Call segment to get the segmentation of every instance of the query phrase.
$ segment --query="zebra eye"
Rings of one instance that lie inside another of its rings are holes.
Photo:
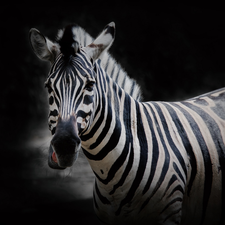
[[[86,84],[85,88],[86,90],[91,91],[92,91],[95,83],[94,81],[90,81]]]

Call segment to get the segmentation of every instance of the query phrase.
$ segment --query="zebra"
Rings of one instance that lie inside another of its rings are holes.
[[[112,77],[113,80],[130,95],[137,100],[140,101],[142,100],[142,96],[141,92],[140,87],[136,82],[134,79],[130,78],[126,72],[121,66],[121,65],[117,63],[115,59],[106,51],[104,54],[100,55],[99,59],[101,60],[101,65],[108,75]],[[71,24],[73,31],[73,36],[80,47],[85,46],[92,43],[94,40],[84,29],[76,24]],[[57,36],[56,35],[56,40],[60,40],[62,36],[64,33],[65,28],[60,30],[59,29]]]
[[[106,51],[103,55],[98,58],[101,59],[101,65],[108,75],[112,77],[118,85],[122,88],[130,95],[137,100],[140,101],[142,100],[142,94],[139,86],[134,79],[130,78],[126,72],[120,64],[116,62],[116,60]],[[69,25],[66,28],[71,27],[73,33],[73,37],[76,41],[79,46],[79,47],[84,46],[85,46],[92,43],[94,39],[81,27],[74,23]],[[56,40],[60,40],[62,36],[64,33],[65,28],[59,30],[56,36]],[[49,39],[43,36],[42,38],[46,39],[46,42],[50,44]],[[41,33],[38,30],[33,28],[33,32]],[[57,43],[54,44],[58,47]],[[39,57],[38,53],[37,56]],[[42,57],[39,58],[43,59]]]
[[[96,214],[100,221],[106,224],[202,224],[224,224],[225,214],[225,101],[225,87],[184,101],[170,102],[156,101],[142,102],[132,96],[116,82],[115,77],[109,76],[99,57],[104,59],[104,55],[113,43],[115,36],[115,23],[111,22],[107,25],[96,39],[86,46],[82,46],[78,43],[73,31],[73,27],[69,26],[62,30],[55,43],[50,41],[36,29],[31,29],[29,34],[31,46],[39,58],[50,61],[52,65],[45,84],[48,90],[50,111],[48,123],[53,136],[50,144],[48,162],[49,166],[54,169],[64,169],[73,165],[77,158],[80,150],[84,153],[96,177],[93,192],[93,203]]]

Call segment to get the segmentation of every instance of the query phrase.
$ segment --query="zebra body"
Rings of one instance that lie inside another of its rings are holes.
[[[49,122],[53,137],[49,151],[49,165],[53,168],[60,169],[71,165],[76,158],[81,147],[91,166],[96,177],[94,188],[94,208],[99,219],[107,224],[224,224],[224,208],[225,200],[224,187],[225,117],[225,88],[195,98],[180,102],[139,102],[128,94],[115,80],[112,76],[108,76],[99,58],[102,52],[111,45],[115,30],[114,23],[110,23],[103,31],[96,40],[85,48],[77,49],[75,42],[68,46],[73,46],[75,53],[71,55],[57,49],[57,54],[48,56],[55,59],[46,83],[50,97],[50,111]],[[35,51],[35,42],[41,39],[34,29],[31,33],[31,42]],[[59,39],[59,46],[64,38],[64,33]]]
[[[209,224],[223,221],[224,200],[224,192],[222,192],[223,168],[224,163],[225,139],[224,131],[225,127],[225,88],[187,101],[170,103],[166,102],[148,102],[142,103],[135,100],[114,84],[114,91],[109,89],[110,93],[103,92],[99,99],[104,99],[105,105],[101,107],[114,109],[111,116],[107,115],[101,123],[101,128],[90,138],[91,129],[96,130],[94,126],[81,136],[83,150],[97,178],[94,195],[94,204],[97,215],[104,221],[112,221],[117,224],[124,219],[121,224],[133,224],[157,221],[157,224],[169,224],[173,221],[179,225],[183,215],[183,224],[189,224],[196,220],[197,225],[210,220]],[[111,138],[118,125],[121,131],[120,138],[113,149],[108,148],[109,141],[107,136],[97,141],[96,137],[101,136],[103,128],[108,126],[111,128],[107,132]],[[112,88],[112,80],[105,81]],[[92,124],[99,122],[97,116]],[[94,149],[93,146],[96,142],[100,143]],[[100,157],[106,146],[106,153]],[[116,118],[121,122],[117,125]]]

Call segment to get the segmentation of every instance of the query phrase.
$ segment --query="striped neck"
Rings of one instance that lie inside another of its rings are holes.
[[[149,155],[146,135],[144,129],[140,107],[142,107],[140,103],[135,100],[114,82],[102,69],[99,65],[96,65],[97,70],[96,95],[96,103],[94,120],[90,128],[81,137],[81,146],[97,179],[94,188],[94,204],[97,215],[104,218],[103,220],[114,219],[116,214],[118,220],[123,215],[123,207],[129,203],[134,196],[138,188],[143,191],[143,178],[145,174],[145,168],[147,164]],[[105,218],[101,211],[103,206],[107,216],[111,209],[115,212],[109,215],[113,218]],[[116,220],[114,224],[118,224]],[[123,199],[121,202],[121,196]]]
[[[96,64],[97,77],[95,99],[96,106],[95,104],[94,118],[91,126],[81,137],[83,150],[96,176],[102,183],[106,184],[114,178],[116,172],[120,171],[122,173],[126,168],[128,163],[132,164],[134,155],[134,153],[128,150],[133,149],[131,141],[132,134],[130,122],[131,123],[130,115],[131,110],[130,109],[131,105],[137,105],[136,101],[131,97],[110,78],[100,66],[100,60]],[[135,118],[134,120],[133,126],[135,126]]]

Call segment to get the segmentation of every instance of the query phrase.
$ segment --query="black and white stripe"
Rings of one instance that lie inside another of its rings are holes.
[[[96,118],[96,123],[105,130],[98,129],[94,126],[88,132],[81,136],[83,150],[90,163],[97,178],[95,186],[94,203],[97,215],[104,221],[113,221],[118,225],[122,219],[122,224],[134,224],[138,223],[146,224],[152,221],[164,224],[191,224],[224,224],[225,194],[224,185],[225,179],[224,175],[225,129],[225,88],[187,101],[170,103],[166,102],[137,102],[117,86],[111,79],[104,74],[100,76],[103,83],[97,88],[106,85],[106,91],[100,92],[102,114],[108,110],[108,114],[103,117]],[[110,133],[110,137],[106,141],[106,136]]]
[[[140,87],[139,86],[134,79],[130,78],[126,72],[116,60],[107,52],[106,52],[101,56],[98,58],[101,59],[101,65],[102,67],[111,78],[132,97],[137,100],[140,101],[142,100],[141,91]],[[74,36],[76,40],[80,45],[82,48],[82,46],[86,46],[92,43],[94,39],[82,28],[79,26],[75,24],[72,25],[72,31]],[[64,33],[65,29],[59,31],[57,35],[57,40],[59,39],[60,40]]]
[[[66,130],[70,121],[77,121],[73,125],[75,129],[74,136],[78,133],[83,151],[89,162],[96,177],[94,188],[94,208],[99,219],[107,224],[204,224],[224,224],[225,196],[225,88],[181,102],[141,102],[134,98],[117,83],[118,77],[108,75],[106,67],[97,59],[94,63],[90,54],[94,54],[100,48],[101,40],[104,44],[114,36],[114,22],[105,28],[100,36],[90,45],[77,51],[74,55],[66,56],[61,52],[53,65],[46,83],[50,96],[50,112],[49,123],[52,131],[59,126],[58,117],[61,124],[66,124]],[[53,139],[59,136],[61,131],[57,132]]]

